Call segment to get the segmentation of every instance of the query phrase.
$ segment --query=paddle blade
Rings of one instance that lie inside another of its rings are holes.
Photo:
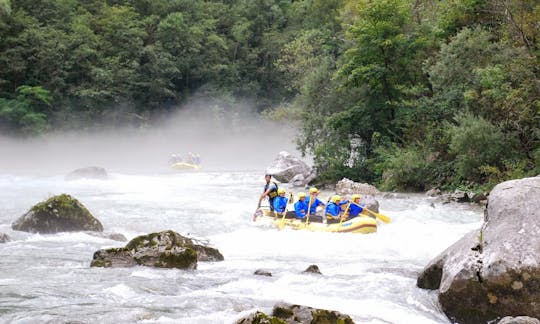
[[[390,223],[391,222],[391,218],[385,215],[377,213],[374,213],[377,218],[386,223]]]
[[[389,223],[391,222],[391,218],[385,215],[377,213],[373,211],[366,208],[364,209],[369,213],[370,213],[385,223]]]
[[[253,215],[253,216],[252,220],[255,221],[256,221],[257,217],[263,216],[263,211],[261,209],[257,209]]]

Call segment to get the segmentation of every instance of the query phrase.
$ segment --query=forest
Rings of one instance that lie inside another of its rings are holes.
[[[98,129],[106,125],[131,125],[144,128],[181,108],[183,104],[197,98],[205,98],[226,113],[239,102],[249,102],[262,117],[281,121],[293,121],[300,131],[296,141],[300,152],[313,156],[319,183],[330,183],[343,177],[375,184],[385,190],[420,191],[432,188],[484,191],[505,180],[540,174],[540,2],[536,0],[205,0],[0,0],[0,134],[15,137],[43,136],[53,131]]]

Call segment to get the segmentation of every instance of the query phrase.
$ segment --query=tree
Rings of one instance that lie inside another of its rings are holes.
[[[44,133],[49,127],[47,119],[48,108],[50,107],[51,99],[50,92],[39,86],[35,87],[26,86],[22,86],[17,89],[18,96],[14,99],[10,99],[0,98],[0,128],[6,128],[15,132],[19,131],[26,135],[34,135]]]

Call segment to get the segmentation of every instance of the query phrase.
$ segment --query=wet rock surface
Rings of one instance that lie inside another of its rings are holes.
[[[71,172],[65,176],[65,180],[69,181],[73,180],[84,179],[93,179],[104,180],[108,179],[108,175],[105,169],[101,167],[93,166],[89,166],[91,167],[86,167],[77,169]]]
[[[523,315],[536,318],[540,316],[540,249],[540,178],[535,177],[504,182],[496,186],[489,195],[487,208],[485,212],[484,223],[480,229],[469,233],[430,262],[418,278],[418,287],[430,289],[439,289],[439,301],[443,310],[451,320],[466,324],[471,323],[482,323],[496,320],[501,317]]]
[[[220,261],[224,260],[223,256],[217,249],[198,244],[193,240],[170,230],[157,233],[139,236],[131,240],[125,247],[121,248],[102,249],[95,252],[91,264],[94,267],[128,267],[139,265],[163,268],[196,269],[198,261]]]
[[[80,231],[90,231],[103,232],[103,225],[89,212],[85,206],[76,199],[69,195],[65,194],[52,197],[45,201],[34,205],[31,209],[12,224],[12,229],[15,230],[36,233],[51,233]]]
[[[351,324],[355,323],[349,316],[336,311],[312,308],[307,306],[279,303],[274,306],[271,316],[259,311],[237,321],[236,324],[258,324],[265,323],[278,324],[282,323],[287,324],[302,324],[306,323],[317,324],[332,324],[330,323]]]

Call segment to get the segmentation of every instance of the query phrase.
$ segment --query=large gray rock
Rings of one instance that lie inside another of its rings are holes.
[[[361,183],[355,182],[347,178],[343,178],[343,179],[339,181],[336,185],[335,191],[340,195],[349,195],[353,194],[368,195],[377,195],[381,192],[375,187],[366,183]]]
[[[445,271],[459,271],[462,266],[462,263],[470,263],[467,268],[472,269],[474,273],[477,269],[477,258],[479,253],[480,241],[480,230],[472,230],[463,237],[440,254],[426,266],[417,279],[417,287],[425,289],[438,289],[441,285],[441,281],[443,274],[443,269],[446,265]],[[457,266],[457,269],[449,267],[452,265]]]
[[[236,324],[257,324],[268,323],[277,324],[281,323],[286,324],[302,324],[306,323],[317,324],[328,324],[332,323],[351,324],[355,323],[349,316],[336,311],[317,309],[305,306],[282,303],[278,303],[274,307],[271,315],[267,315],[259,311],[237,321]]]
[[[78,231],[94,231],[103,232],[103,227],[99,220],[93,217],[89,211],[76,199],[69,195],[65,194],[52,197],[45,201],[37,204],[12,224],[12,229],[22,231],[36,233],[52,233]]]
[[[311,176],[312,171],[310,167],[305,163],[299,159],[284,151],[278,153],[278,155],[271,165],[266,169],[266,173],[271,175],[277,180],[281,182],[289,182],[299,174],[303,176],[302,182],[311,181],[313,177]],[[296,177],[296,182],[298,185],[300,177]]]
[[[306,177],[302,174],[298,174],[292,178],[289,182],[290,183],[295,187],[304,187],[306,186],[312,181],[316,178],[317,174],[315,169],[312,169],[310,174]]]
[[[443,310],[449,318],[460,323],[482,323],[495,320],[501,317],[522,315],[539,318],[540,312],[540,177],[508,181],[497,185],[489,195],[487,208],[485,214],[485,221],[480,230],[471,232],[441,254],[426,267],[418,279],[418,286],[431,289],[439,288],[439,301]]]
[[[223,256],[217,249],[197,244],[191,239],[183,236],[171,230],[139,236],[131,240],[125,247],[121,248],[102,249],[95,252],[91,264],[94,267],[128,267],[140,265],[163,268],[196,269],[198,261],[223,261]]]
[[[65,180],[90,179],[94,179],[105,180],[109,177],[105,169],[101,167],[91,166],[90,167],[86,167],[77,169],[71,172],[65,176]]]

